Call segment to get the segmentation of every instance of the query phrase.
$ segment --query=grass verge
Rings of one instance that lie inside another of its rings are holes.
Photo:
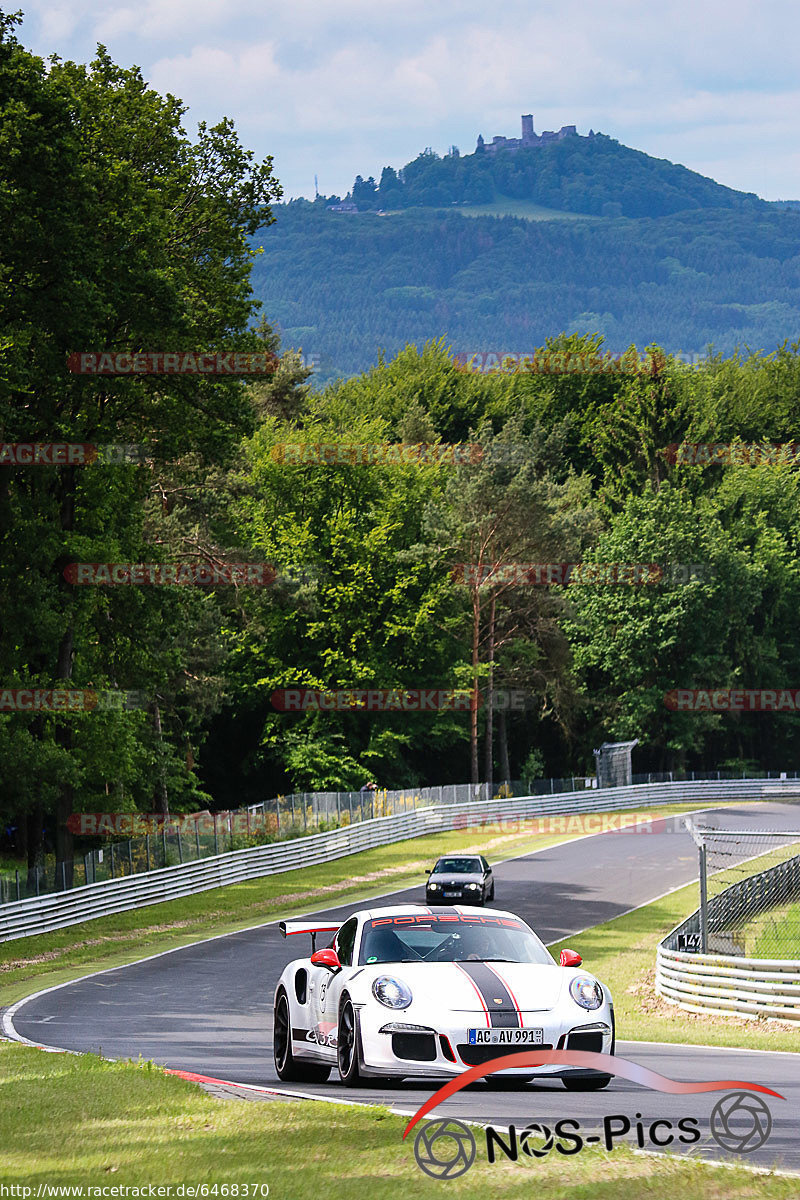
[[[341,1200],[391,1200],[446,1195],[461,1200],[484,1200],[487,1195],[505,1200],[527,1200],[534,1188],[540,1200],[635,1200],[669,1194],[703,1200],[762,1198],[784,1200],[797,1196],[797,1179],[754,1175],[740,1168],[715,1168],[687,1159],[637,1156],[624,1146],[608,1152],[591,1148],[574,1157],[488,1164],[479,1137],[477,1160],[466,1175],[444,1183],[423,1176],[414,1159],[412,1139],[401,1141],[406,1120],[380,1108],[344,1107],[311,1102],[257,1103],[218,1099],[150,1064],[109,1063],[93,1056],[51,1055],[23,1046],[0,1043],[0,1128],[3,1149],[0,1184],[31,1188],[35,1198],[38,1188],[77,1186],[106,1189],[106,1196],[125,1194],[111,1188],[171,1186],[173,1198],[179,1185],[228,1185],[227,1195],[245,1196],[244,1186],[268,1185],[270,1200],[318,1200],[319,1195]]]
[[[486,854],[493,861],[541,849],[582,835],[584,818],[577,814],[566,819],[566,832],[541,833],[537,818],[515,833],[504,832],[497,825],[423,836],[337,859],[319,866],[290,871],[95,920],[49,933],[0,944],[0,1007],[6,1007],[26,995],[97,970],[127,964],[148,955],[285,916],[369,897],[424,882],[424,870],[442,853],[470,850]],[[614,820],[654,819],[690,811],[695,805],[675,805],[662,808],[613,813]]]

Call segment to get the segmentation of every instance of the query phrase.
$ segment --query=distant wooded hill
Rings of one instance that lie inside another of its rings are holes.
[[[800,332],[800,212],[723,186],[685,168],[652,158],[600,135],[593,139],[573,137],[545,148],[440,158],[428,151],[397,173],[385,167],[379,184],[358,179],[350,196],[361,212],[330,212],[334,196],[273,207],[278,221],[254,240],[265,251],[256,259],[252,286],[285,342],[317,360],[317,382],[367,369],[382,350],[391,356],[405,345],[443,336],[456,351],[501,350],[529,352],[560,332],[600,332],[611,351],[657,343],[670,351],[700,352],[710,344],[727,355],[737,347],[770,350]]]
[[[660,217],[691,209],[757,209],[767,205],[754,194],[736,191],[684,167],[628,147],[603,134],[590,137],[572,136],[544,147],[460,155],[456,148],[443,158],[428,149],[399,171],[385,166],[379,182],[357,176],[349,198],[362,210],[483,203],[503,197],[526,199],[553,209],[604,216]]]

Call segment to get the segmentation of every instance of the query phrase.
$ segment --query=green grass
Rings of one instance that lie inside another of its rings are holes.
[[[93,1056],[55,1055],[8,1043],[0,1045],[0,1184],[37,1189],[39,1185],[104,1187],[159,1186],[198,1185],[240,1185],[268,1185],[271,1200],[365,1200],[411,1200],[448,1195],[463,1200],[528,1200],[534,1191],[539,1200],[634,1200],[668,1194],[700,1200],[788,1200],[797,1195],[797,1179],[753,1175],[741,1168],[722,1169],[676,1158],[638,1156],[623,1146],[610,1153],[592,1148],[574,1157],[488,1165],[482,1145],[472,1169],[459,1179],[444,1183],[426,1178],[416,1165],[411,1138],[401,1141],[406,1120],[380,1108],[348,1107],[311,1102],[261,1103],[216,1098],[150,1064],[109,1063]]]
[[[666,933],[698,907],[697,884],[691,884],[631,913],[594,927],[577,937],[569,937],[550,948],[555,953],[567,946],[582,954],[586,967],[608,985],[614,997],[618,1036],[623,1039],[800,1052],[800,1028],[788,1022],[772,1022],[764,1019],[748,1020],[740,1017],[690,1013],[656,996],[654,981],[657,944]]]
[[[794,902],[767,911],[752,921],[736,935],[742,939],[744,956],[768,959],[800,959],[800,903]]]
[[[494,201],[476,204],[453,206],[438,211],[447,212],[456,212],[462,215],[474,217],[481,216],[511,216],[533,221],[561,220],[596,221],[603,219],[595,215],[578,213],[546,207],[527,200],[505,197]]]
[[[36,990],[58,984],[96,970],[127,964],[153,953],[183,946],[207,937],[234,931],[274,919],[373,896],[423,882],[424,872],[440,854],[472,848],[494,861],[554,845],[581,834],[567,823],[567,833],[537,834],[538,819],[519,822],[520,833],[499,831],[497,826],[422,836],[338,859],[326,864],[277,874],[140,909],[90,921],[53,932],[0,944],[0,1008],[8,1005]],[[655,818],[690,811],[694,806],[684,804],[613,813],[613,819]]]

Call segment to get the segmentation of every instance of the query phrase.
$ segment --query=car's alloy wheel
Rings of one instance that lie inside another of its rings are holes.
[[[282,1081],[325,1082],[330,1074],[330,1067],[319,1064],[301,1062],[295,1059],[292,1051],[289,1002],[285,992],[281,990],[276,998],[274,1014],[273,1035],[273,1050],[275,1066],[278,1076]]]
[[[346,997],[343,1002],[340,1012],[338,1029],[337,1050],[338,1070],[341,1081],[347,1086],[359,1086],[363,1081],[359,1066],[359,1037],[357,1021],[355,1010],[350,999]]]

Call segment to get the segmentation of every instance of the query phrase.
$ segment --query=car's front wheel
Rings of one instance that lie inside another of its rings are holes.
[[[276,997],[274,1013],[273,1038],[273,1050],[275,1066],[279,1079],[284,1081],[303,1082],[325,1082],[330,1074],[330,1067],[321,1064],[301,1062],[296,1059],[292,1052],[291,1025],[288,998],[282,989]]]
[[[340,1080],[346,1086],[357,1087],[364,1082],[360,1069],[359,1033],[355,1009],[349,997],[345,997],[340,1010],[337,1043],[337,1061]]]

